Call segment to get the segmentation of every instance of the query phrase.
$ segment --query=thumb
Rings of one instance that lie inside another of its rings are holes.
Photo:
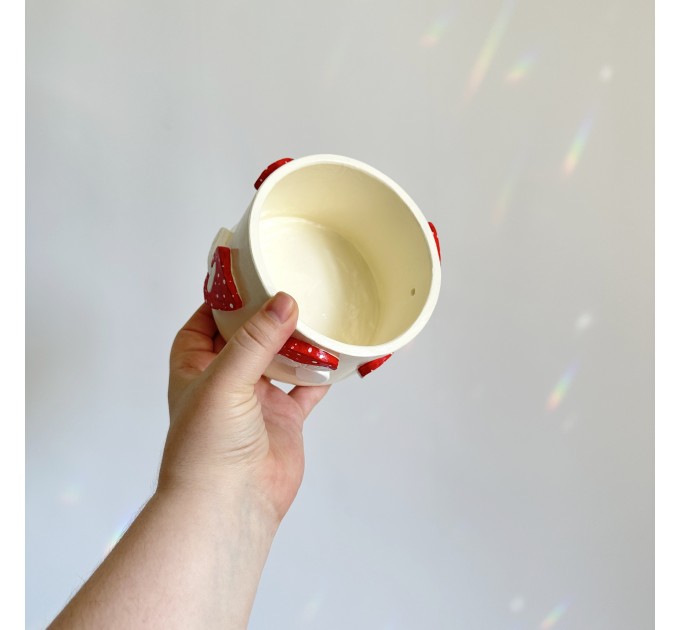
[[[211,378],[218,380],[219,386],[238,390],[252,388],[258,381],[267,367],[295,329],[298,315],[298,308],[294,298],[283,292],[279,292],[269,300],[232,336],[208,369],[212,373]]]

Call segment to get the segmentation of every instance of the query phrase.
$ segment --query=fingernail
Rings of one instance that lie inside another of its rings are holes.
[[[290,317],[294,308],[295,303],[292,297],[286,293],[282,292],[278,292],[268,303],[265,310],[271,317],[280,323],[286,322]]]

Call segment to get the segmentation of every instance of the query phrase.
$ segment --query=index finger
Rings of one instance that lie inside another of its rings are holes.
[[[183,326],[177,334],[174,341],[171,352],[171,356],[185,353],[186,352],[213,350],[213,338],[217,331],[217,327],[212,314],[212,310],[208,304],[203,303]]]

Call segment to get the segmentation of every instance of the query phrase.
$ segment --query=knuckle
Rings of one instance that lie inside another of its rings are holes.
[[[247,321],[242,327],[237,335],[235,335],[235,342],[249,350],[268,349],[272,343],[272,332],[266,324],[262,322],[262,318],[256,316]]]

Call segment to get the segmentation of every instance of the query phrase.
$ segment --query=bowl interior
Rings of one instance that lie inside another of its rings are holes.
[[[398,337],[413,325],[421,313],[431,290],[433,278],[433,262],[428,237],[406,201],[390,185],[367,172],[342,164],[314,164],[290,172],[277,182],[262,201],[257,228],[265,270],[276,289],[286,291],[295,297],[300,307],[300,319],[311,328],[332,339],[348,344],[366,346],[385,344]]]

